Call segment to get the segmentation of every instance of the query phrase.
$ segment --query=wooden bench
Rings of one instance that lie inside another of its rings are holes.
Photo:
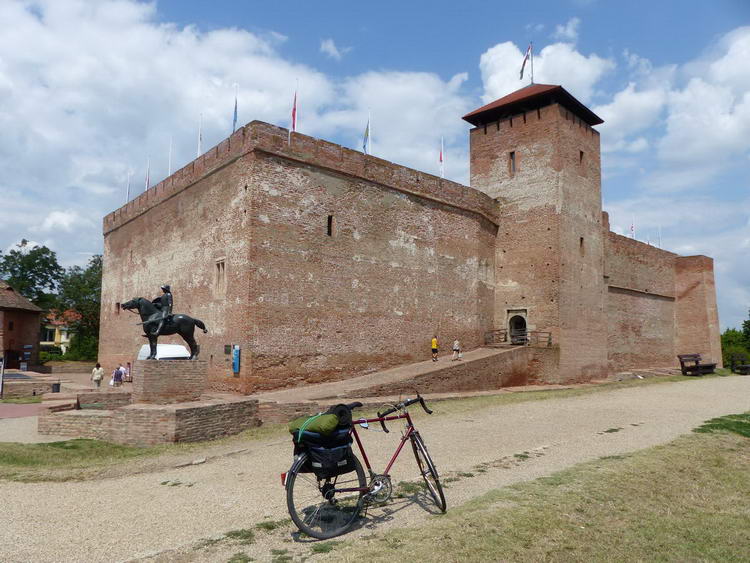
[[[686,376],[697,376],[714,373],[717,363],[701,363],[701,354],[685,354],[677,356],[680,362],[682,374]]]

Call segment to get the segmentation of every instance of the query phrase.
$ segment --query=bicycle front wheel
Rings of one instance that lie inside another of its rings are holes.
[[[444,513],[447,506],[442,487],[440,483],[437,470],[433,462],[421,437],[418,432],[414,432],[411,437],[412,444],[418,467],[433,500],[438,508]]]
[[[318,539],[328,539],[345,533],[354,523],[362,507],[365,490],[356,491],[342,491],[342,489],[366,489],[367,485],[364,471],[358,459],[353,455],[355,471],[327,479],[318,479],[315,474],[302,471],[307,463],[307,453],[301,453],[288,473],[286,482],[287,506],[292,520],[301,532]]]

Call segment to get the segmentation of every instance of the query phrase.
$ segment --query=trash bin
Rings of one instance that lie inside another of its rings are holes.
[[[59,393],[61,389],[61,384],[59,380],[58,382],[54,383],[52,383],[51,390],[52,393]]]

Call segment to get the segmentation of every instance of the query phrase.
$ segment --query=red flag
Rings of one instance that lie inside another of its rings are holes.
[[[293,106],[291,116],[292,122],[292,126],[291,130],[296,132],[297,110],[297,91],[295,91],[294,98]]]

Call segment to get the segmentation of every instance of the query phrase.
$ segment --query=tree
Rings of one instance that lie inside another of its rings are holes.
[[[15,290],[38,306],[44,309],[51,309],[55,304],[55,297],[54,293],[65,273],[64,269],[57,263],[56,253],[45,246],[32,245],[28,240],[23,239],[6,255],[0,255],[0,278],[8,282]]]
[[[74,266],[68,269],[61,282],[58,297],[60,307],[63,311],[70,310],[81,316],[72,322],[71,327],[79,342],[92,339],[98,340],[101,303],[102,255],[94,255],[89,261],[85,269],[78,266]]]
[[[746,347],[750,348],[750,312],[749,310],[748,315],[749,318],[742,323],[742,332],[745,342]]]

